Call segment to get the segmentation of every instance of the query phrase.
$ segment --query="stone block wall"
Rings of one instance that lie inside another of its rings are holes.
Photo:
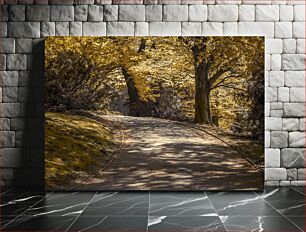
[[[2,0],[0,16],[1,39],[0,44],[0,63],[1,133],[1,185],[10,186],[42,186],[44,178],[44,136],[43,131],[44,123],[43,96],[44,36],[108,36],[125,35],[129,36],[204,35],[266,35],[266,81],[265,112],[266,118],[265,131],[265,175],[266,185],[289,185],[293,186],[305,184],[305,39],[305,0],[6,0]]]

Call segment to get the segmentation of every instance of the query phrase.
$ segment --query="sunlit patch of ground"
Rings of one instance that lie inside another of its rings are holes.
[[[75,180],[81,176],[88,176],[94,171],[102,167],[109,161],[112,151],[114,148],[113,137],[111,132],[104,123],[81,116],[60,113],[48,112],[45,115],[45,171],[46,189],[61,189],[62,186],[66,189],[74,184]]]

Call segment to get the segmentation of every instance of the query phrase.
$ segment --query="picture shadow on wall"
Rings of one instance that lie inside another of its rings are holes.
[[[23,118],[20,118],[19,127],[16,136],[16,145],[21,148],[21,166],[14,175],[14,181],[17,181],[16,185],[25,188],[29,188],[37,190],[44,190],[44,112],[44,48],[45,44],[43,39],[36,39],[32,47],[32,54],[27,56],[27,71],[21,71],[19,75],[19,94],[18,98],[21,103],[21,114]]]

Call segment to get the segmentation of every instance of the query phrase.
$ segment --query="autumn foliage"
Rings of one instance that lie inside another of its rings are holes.
[[[263,139],[264,111],[264,37],[50,37],[45,41],[46,99],[46,107],[48,111],[64,112],[77,109],[90,110],[97,110],[135,116],[148,116],[159,117],[173,120],[192,121],[198,123],[210,124],[239,133],[244,133],[254,138]]]

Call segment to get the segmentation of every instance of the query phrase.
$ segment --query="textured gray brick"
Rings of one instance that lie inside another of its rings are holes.
[[[147,22],[136,22],[135,25],[135,36],[148,36],[149,33],[148,24]]]
[[[265,129],[268,130],[282,130],[282,119],[277,117],[266,117],[265,120]]]
[[[166,21],[188,21],[188,6],[186,5],[165,5],[163,9],[163,20]]]
[[[42,37],[51,36],[55,36],[55,22],[42,22],[41,25],[41,35]]]
[[[43,70],[44,68],[44,58],[42,54],[28,54],[27,57],[27,64],[28,70],[37,70],[35,71]]]
[[[8,33],[7,32],[7,23],[5,22],[0,22],[0,36],[3,37],[7,37]]]
[[[290,186],[294,187],[295,186],[306,186],[306,182],[304,181],[291,181],[290,184]]]
[[[271,87],[280,87],[284,86],[284,72],[282,71],[271,71],[270,74],[269,83]]]
[[[10,6],[6,5],[0,5],[0,21],[8,21],[9,17],[8,8]]]
[[[293,131],[295,132],[289,132],[289,147],[304,147],[305,145],[305,133],[303,132]]]
[[[274,148],[283,148],[288,147],[288,132],[282,131],[272,131],[271,134],[271,147]]]
[[[141,5],[119,5],[119,21],[145,21],[145,6]]]
[[[287,180],[297,180],[297,169],[293,168],[291,169],[287,169]]]
[[[284,5],[282,6],[281,4],[280,9],[280,21],[293,21],[293,6],[288,5]]]
[[[238,35],[238,24],[235,22],[227,22],[223,23],[223,35]]]
[[[90,5],[94,4],[95,1],[93,0],[74,0],[74,4],[77,5],[85,4],[88,5],[86,4]]]
[[[306,58],[305,54],[283,54],[282,57],[282,66],[284,70],[305,70],[305,58]]]
[[[104,21],[117,21],[118,19],[118,5],[105,5],[104,8]]]
[[[56,22],[55,25],[55,35],[58,36],[68,36],[69,34],[69,22]]]
[[[285,148],[281,150],[281,164],[283,167],[290,168],[301,168],[305,167],[305,160],[304,153],[305,149],[303,148]]]
[[[255,6],[251,5],[240,5],[239,8],[239,21],[254,21],[255,19]]]
[[[287,117],[304,117],[305,115],[305,108],[304,103],[284,103],[284,116]]]
[[[103,21],[103,6],[95,5],[89,5],[88,12],[88,21]]]
[[[289,182],[287,181],[265,181],[265,186],[269,187],[267,186],[273,186],[274,187],[279,186],[281,182]]]
[[[280,150],[278,149],[265,149],[265,167],[270,168],[279,168],[280,166]]]
[[[283,130],[288,131],[295,131],[299,129],[299,120],[295,118],[283,118]]]
[[[281,70],[281,55],[279,54],[272,54],[271,57],[271,61],[270,59],[271,65],[270,63],[271,69],[271,70],[276,71]]]
[[[205,5],[190,5],[189,8],[189,14],[188,12],[189,21],[206,21],[207,19],[207,6]]]
[[[280,39],[266,39],[265,42],[265,47],[266,51],[265,51],[266,53],[275,54],[281,54],[282,52],[282,40]]]
[[[290,90],[290,102],[304,102],[305,100],[305,88],[303,87],[291,87]]]
[[[134,35],[134,23],[132,22],[108,22],[107,24],[106,33],[107,35],[116,36],[120,35],[125,36]]]
[[[25,38],[40,37],[40,23],[38,22],[9,22],[8,25],[8,33],[9,37]]]
[[[277,101],[277,89],[275,88],[270,87],[266,87],[265,90],[265,102],[273,102]]]
[[[6,55],[4,54],[0,54],[0,70],[6,70]]]
[[[19,73],[18,86],[34,86],[39,87],[43,86],[44,78],[44,72],[42,71],[20,71]]]
[[[288,71],[286,72],[285,73],[285,84],[286,86],[295,87],[300,87],[305,86],[305,75],[304,71]]]
[[[305,22],[293,22],[293,27],[292,34],[294,38],[305,38]]]
[[[2,85],[0,86],[18,86],[18,71],[1,71],[0,75],[2,78]]]
[[[305,47],[305,39],[297,39],[297,50],[296,48],[297,52],[297,53],[304,54],[306,50],[305,49],[306,45]]]
[[[76,5],[74,8],[74,20],[77,21],[87,21],[88,15],[88,5]]]
[[[18,96],[18,88],[16,87],[4,87],[2,90],[3,94],[2,98],[3,102],[9,103],[12,102],[17,102]]]
[[[306,169],[304,168],[299,168],[298,171],[298,180],[305,180],[306,178],[305,179],[306,175]]]
[[[113,0],[113,2],[111,3],[116,4],[120,4],[118,5],[123,4],[136,4],[140,5],[138,4],[143,4],[143,0]]]
[[[285,53],[294,54],[296,51],[296,40],[294,39],[285,39],[281,40],[283,41],[283,53]]]
[[[2,103],[3,109],[3,117],[18,117],[20,114],[20,104],[18,103]]]
[[[306,120],[303,118],[302,117],[299,121],[299,130],[301,131],[305,131],[306,126],[305,128],[305,122]]]
[[[180,36],[181,34],[181,23],[177,22],[150,22],[149,25],[149,34],[152,36]]]
[[[9,8],[9,20],[12,21],[25,21],[25,6],[23,5],[10,5]]]
[[[271,132],[269,131],[265,131],[265,144],[264,142],[265,148],[269,148],[270,146],[271,138],[270,140],[271,136]]]
[[[255,11],[256,9],[256,21],[278,21],[279,19],[279,6],[277,5],[257,5]]]
[[[146,21],[150,21],[151,22],[155,21],[157,22],[162,21],[162,6],[160,5],[147,5],[146,8]]]
[[[49,0],[49,4],[54,5],[63,5],[63,0]],[[73,5],[74,1],[75,0],[64,0],[65,5]]]
[[[238,25],[238,30],[240,35],[264,35],[268,38],[274,37],[274,23],[272,22],[239,22]]]
[[[275,22],[275,38],[291,38],[292,36],[292,23],[290,22]]]
[[[2,167],[7,168],[23,167],[21,166],[24,165],[24,161],[25,157],[23,155],[22,157],[23,152],[21,149],[17,148],[5,148],[3,149],[2,150],[3,154],[2,161]]]
[[[202,25],[202,35],[207,36],[215,36],[222,35],[223,33],[223,27],[222,23],[208,22],[203,22]]]
[[[106,35],[106,23],[104,22],[84,22],[83,25],[83,36],[101,36]]]
[[[18,102],[34,102],[34,97],[35,97],[34,95],[35,91],[34,93],[34,88],[26,87],[19,87],[18,96]]]
[[[95,4],[100,5],[107,5],[108,3],[108,5],[112,4],[112,0],[95,0]]]
[[[33,4],[34,0],[17,0],[18,2],[18,4],[23,4],[28,5],[29,4]]]
[[[3,147],[8,148],[13,148],[15,145],[15,132],[11,131],[4,131],[2,132],[3,140]]]
[[[82,36],[82,22],[70,22],[70,36]]]
[[[234,5],[212,5],[208,6],[208,20],[213,22],[214,21],[238,21],[238,6]]]
[[[287,179],[287,175],[286,170],[285,168],[266,168],[265,171],[265,180],[273,180],[271,181],[277,180],[277,181],[281,180],[285,180]]]
[[[286,187],[284,186],[289,187],[291,182],[291,181],[279,181],[279,186]]]
[[[7,57],[7,69],[10,70],[26,70],[27,66],[27,59],[26,55],[20,54],[8,54]]]
[[[182,25],[182,36],[201,36],[201,23],[199,22],[183,22]]]
[[[1,47],[0,45],[0,52],[3,53],[14,53],[15,51],[15,39],[13,38],[3,38],[1,39],[2,45]]]
[[[305,5],[295,5],[294,8],[294,21],[305,21]]]
[[[74,21],[74,7],[72,6],[51,6],[51,21]]]
[[[32,52],[32,48],[33,44],[32,39],[16,39],[16,53],[30,53]]]
[[[26,17],[27,21],[39,21],[37,22],[46,21],[50,21],[50,6],[46,5],[28,5],[26,8]]]
[[[2,121],[2,130],[7,131],[11,130],[10,125],[10,119],[8,118],[3,118]]]

